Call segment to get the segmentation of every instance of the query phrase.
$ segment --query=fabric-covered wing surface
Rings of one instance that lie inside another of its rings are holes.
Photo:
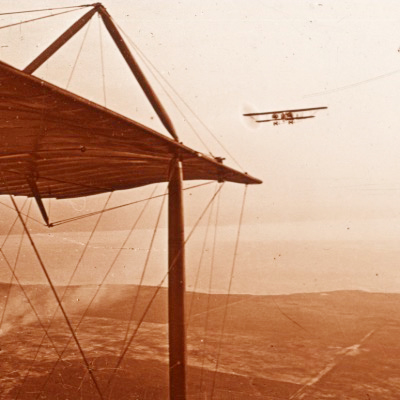
[[[257,179],[225,166],[213,159],[199,153],[123,116],[0,62],[0,194],[32,196],[32,181],[37,188],[40,197],[71,198],[136,187],[158,182],[167,182],[170,160],[177,152],[182,160],[184,180],[212,180],[229,181],[246,184],[262,183]]]

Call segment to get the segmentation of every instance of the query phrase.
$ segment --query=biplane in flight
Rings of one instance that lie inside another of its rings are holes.
[[[293,124],[295,120],[300,120],[314,118],[316,115],[302,115],[303,112],[314,111],[325,109],[328,107],[314,107],[316,108],[311,108],[297,109],[277,111],[266,112],[246,113],[242,115],[244,116],[253,118],[255,122],[259,123],[268,122],[273,122],[273,125],[279,125],[279,123],[284,123]],[[263,116],[266,115],[271,115],[271,118],[267,119],[257,119],[258,116]]]

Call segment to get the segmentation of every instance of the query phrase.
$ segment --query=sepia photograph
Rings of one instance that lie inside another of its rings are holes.
[[[168,0],[104,0],[100,3],[82,4],[80,0],[0,0],[0,400],[397,400],[400,392],[400,119],[398,113],[400,74],[400,2],[393,0]]]

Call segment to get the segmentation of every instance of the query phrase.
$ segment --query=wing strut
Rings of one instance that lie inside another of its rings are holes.
[[[57,39],[36,58],[22,71],[31,74],[37,69],[46,61],[61,47],[79,31],[91,18],[98,10],[99,5],[95,4],[93,9],[86,13],[69,28]]]
[[[159,100],[133,56],[106,9],[103,5],[100,5],[98,10],[108,31],[126,62],[139,83],[147,98],[151,104],[164,126],[174,139],[178,141],[178,137],[174,127],[166,111]]]
[[[53,226],[49,223],[49,218],[48,216],[44,205],[38,189],[35,180],[31,178],[27,178],[27,180],[32,192],[32,194],[36,201],[39,209],[44,220],[47,226],[49,227]]]
[[[184,229],[184,220],[182,186],[182,164],[176,156],[171,161],[169,176],[168,197],[168,240],[169,244],[168,257],[168,303],[169,353],[169,398],[173,400],[177,399],[182,400],[186,400],[186,367],[187,359],[185,317],[185,252]]]

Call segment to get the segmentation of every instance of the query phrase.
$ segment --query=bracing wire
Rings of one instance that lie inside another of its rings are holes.
[[[165,89],[160,81],[159,77],[168,84],[166,80],[162,75],[144,54],[140,50],[137,46],[127,34],[122,29],[117,23],[117,22],[113,20],[114,23],[123,34],[133,49],[135,49],[139,56],[142,60],[147,66],[149,71],[158,83],[172,103],[173,103],[177,110],[189,126],[198,139],[207,150],[209,153],[210,150],[206,143],[202,139],[200,135],[199,135],[194,127],[187,119],[175,101],[169,93]],[[151,66],[151,68],[148,67]]]
[[[124,358],[131,345],[145,318],[161,288],[167,278],[170,271],[174,266],[183,249],[181,249],[176,256],[172,261],[166,273],[161,280],[157,286],[144,311],[129,339],[114,368],[118,372]],[[203,218],[209,208],[224,185],[223,181],[219,188],[214,194],[202,212],[189,233],[184,242],[185,247],[192,236],[198,225]],[[113,373],[110,379],[109,379],[106,388],[111,387],[113,379],[117,376]]]
[[[40,221],[22,212],[21,211],[21,215],[28,218],[28,219],[33,221],[41,225],[43,225],[43,222]],[[7,208],[11,209],[15,211],[14,208],[6,204],[7,203],[0,202],[0,206],[1,205]],[[18,220],[18,217],[15,219]]]
[[[189,305],[189,309],[187,317],[185,324],[186,324],[186,329],[188,330],[190,325],[192,314],[194,303],[194,299],[200,275],[200,272],[206,247],[209,230],[210,227],[213,210],[214,203],[213,203],[210,208],[207,224],[204,237],[202,248],[200,252],[200,257],[197,269],[194,283],[192,293],[191,300]]]
[[[225,152],[236,164],[243,172],[244,169],[235,158],[228,150],[212,131],[206,125],[202,120],[176,90],[168,81],[158,70],[154,65],[140,49],[118,24],[114,21],[118,28],[123,34],[132,48],[136,50],[139,55],[157,74],[164,82],[173,92],[180,100],[198,121],[203,127],[213,138]],[[193,126],[188,121],[185,116],[170,95],[166,91],[164,87],[163,89],[164,91],[188,124],[194,132],[196,136],[206,148],[209,151],[208,147],[201,138]],[[161,87],[163,87],[160,82],[155,76],[152,70],[149,69]]]
[[[135,220],[132,226],[119,250],[115,256],[111,264],[99,285],[98,284],[95,292],[91,300],[85,310],[82,314],[78,322],[75,327],[75,332],[78,330],[90,308],[111,271],[124,247],[128,241],[132,233],[136,227],[148,205],[150,201],[150,197],[143,207],[141,211]],[[73,338],[72,335],[67,342],[64,348],[61,353],[61,357],[59,357],[54,364],[49,374],[47,379],[44,383],[37,397],[39,400],[40,395],[43,391],[56,367],[60,361],[63,354],[64,354]],[[155,191],[158,186],[153,190]]]
[[[100,214],[94,225],[94,226],[88,238],[80,256],[68,281],[61,297],[61,302],[63,301],[71,284],[79,266],[86,252],[90,242],[94,235],[99,224],[103,214]],[[32,363],[25,376],[23,383],[17,396],[15,400],[17,400],[18,395],[21,391],[23,386],[27,379],[39,354],[41,348],[44,342],[45,336],[43,335],[40,343],[37,350]],[[50,329],[51,325],[52,325],[58,310],[56,307],[46,329]],[[39,395],[41,394],[43,389],[46,385],[52,373],[56,366],[54,366],[44,383],[41,390],[39,391]],[[110,193],[104,205],[104,209],[111,199],[112,193]],[[59,359],[63,359],[62,358],[64,351],[59,354]]]
[[[130,315],[125,335],[122,345],[122,352],[126,342],[129,332],[133,319],[136,306],[140,293],[141,288],[143,284],[144,279],[147,268],[155,239],[161,216],[163,210],[166,197],[163,197],[162,201],[157,218],[156,222],[150,242],[143,268],[136,293],[134,301],[132,306]]]
[[[84,4],[86,5],[68,6],[62,7],[58,7],[39,9],[29,10],[10,12],[0,13],[0,15],[12,15],[17,14],[30,13],[47,11],[51,11],[63,9],[82,8],[93,6],[93,4]]]
[[[14,261],[13,271],[10,275],[10,280],[8,284],[7,292],[5,296],[5,302],[3,307],[2,314],[0,320],[0,332],[1,332],[8,304],[14,278],[14,276],[18,262],[21,250],[24,237],[24,231],[22,231],[17,251],[16,257]],[[33,201],[31,201],[29,205],[29,207],[27,212],[28,216],[31,208],[32,202]],[[3,246],[1,246],[2,250]]]
[[[98,15],[98,29],[99,33],[100,51],[101,73],[102,71],[102,83],[104,107],[108,106],[107,105],[106,89],[105,80],[105,71],[104,56],[103,39],[102,30],[101,17],[99,13]]]
[[[140,279],[134,302],[131,309],[129,320],[124,339],[121,348],[121,355],[124,351],[125,345],[128,339],[129,332],[136,308],[137,302],[139,297],[145,274],[150,258],[153,247],[154,242],[157,232],[161,216],[164,206],[165,201],[166,197],[163,197],[162,201],[157,218],[156,222],[151,239],[144,266]],[[113,381],[115,375],[117,371],[115,367],[112,371],[111,378],[110,376],[109,381]],[[108,398],[110,398],[113,388],[111,384],[108,387],[109,392],[108,393]]]
[[[1,245],[0,244],[0,249],[2,249],[5,245],[5,244],[9,238],[15,225],[18,220],[18,215],[14,220],[12,224],[11,224],[9,229]],[[26,198],[24,201],[24,202],[21,207],[22,210],[24,208],[26,203],[28,199]],[[26,214],[21,213],[21,215],[28,217]],[[0,204],[2,204],[1,202]]]
[[[10,195],[11,200],[13,204],[18,215],[20,221],[23,227],[38,261],[49,285],[53,293],[58,305],[69,328],[71,332],[80,354],[88,371],[99,396],[103,400],[104,398],[101,390],[95,377],[85,354],[77,337],[73,328],[70,320],[62,304],[59,296],[57,292],[50,276],[45,266],[36,246],[30,233],[24,221],[17,205],[13,197]]]
[[[79,8],[75,8],[75,9],[70,10],[57,13],[40,17],[35,18],[23,21],[17,22],[19,23],[14,23],[2,26],[0,26],[0,29],[3,29],[8,28],[14,26],[20,25],[31,22],[37,21],[39,20],[57,16],[60,15],[70,13],[79,10]]]
[[[202,345],[202,361],[200,373],[200,392],[202,392],[204,372],[205,357],[205,353],[207,341],[207,333],[209,324],[210,306],[211,295],[213,280],[213,274],[215,258],[217,238],[217,233],[219,216],[220,204],[220,195],[217,201],[217,207],[216,211],[215,220],[212,250],[211,254],[210,271],[208,289],[206,309],[206,317],[203,332],[203,337],[204,337]]]
[[[51,224],[52,227],[67,223],[73,222],[81,219],[86,218],[102,213],[118,209],[150,200],[162,197],[167,195],[167,193],[162,194],[143,199],[108,208],[101,211],[96,211],[82,215],[73,217],[66,219],[53,222]],[[203,186],[205,186],[213,183],[213,181],[200,184],[191,186],[183,189],[184,190],[189,190]]]
[[[60,354],[53,340],[49,334],[49,330],[50,326],[45,327],[38,314],[22,284],[17,277],[16,272],[16,263],[13,269],[11,270],[11,266],[5,256],[1,248],[0,251],[3,255],[7,264],[11,271],[12,276],[12,279],[15,279],[34,313],[41,327],[45,331],[39,344],[36,349],[35,355],[25,375],[22,380],[22,382],[19,386],[17,394],[16,392],[15,400],[17,400],[19,397],[25,384],[30,372],[34,365],[36,361],[38,355],[41,349],[45,338],[47,338],[55,351],[57,356],[60,357]],[[25,232],[22,232],[21,243]],[[19,220],[17,215],[17,217],[15,221]],[[29,215],[29,209],[28,212]]]
[[[27,301],[35,315],[41,328],[42,328],[45,333],[46,336],[50,342],[57,355],[59,355],[58,349],[57,348],[54,342],[48,332],[48,331],[44,325],[37,311],[27,293],[23,285],[16,274],[11,264],[8,260],[3,250],[1,249],[0,248],[0,253],[1,253],[9,269],[22,292]]]
[[[80,47],[77,54],[72,68],[66,85],[66,89],[68,89],[77,65],[79,59],[84,45],[87,37],[88,31],[89,31],[92,20],[93,19],[90,19],[87,24],[83,37]]]
[[[12,267],[5,254],[2,248],[0,248],[0,252],[2,255],[10,271],[13,278],[17,283],[19,287],[31,308],[37,319],[39,324],[45,333],[44,337],[47,337],[52,347],[55,351],[58,356],[59,354],[58,350],[53,340],[49,334],[47,329],[44,325],[40,317],[29,296],[16,274],[16,262],[13,267]],[[23,237],[22,235],[20,246],[21,247]],[[18,391],[16,399],[19,395]],[[25,382],[25,377],[22,384]],[[21,391],[22,386],[19,387]],[[18,221],[18,215],[16,219]],[[13,225],[15,225],[15,221]]]
[[[215,388],[216,376],[219,368],[220,356],[223,338],[225,332],[225,328],[228,308],[231,291],[234,273],[236,264],[239,242],[242,224],[246,197],[247,191],[247,184],[245,187],[240,214],[238,227],[236,239],[232,264],[228,289],[225,305],[222,323],[222,327],[218,346],[216,362],[215,370],[213,376],[211,391],[211,400],[213,399],[214,392]]]
[[[5,312],[7,307],[7,304],[9,299],[11,288],[12,283],[14,278],[12,272],[9,283],[9,284],[5,298],[5,301],[2,315],[0,323],[0,332],[1,330]],[[18,217],[16,217],[10,227],[0,247],[0,250],[2,250],[10,236],[17,221],[18,221]],[[23,209],[26,203],[27,199],[26,198],[21,208]]]

